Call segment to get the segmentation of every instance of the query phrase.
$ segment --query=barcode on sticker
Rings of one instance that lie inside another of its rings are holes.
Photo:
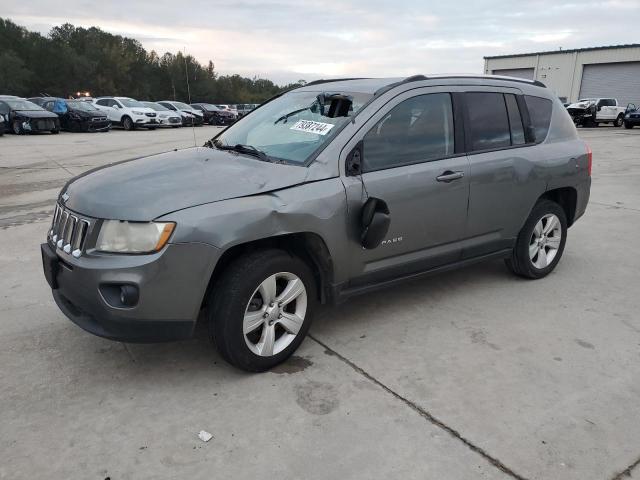
[[[289,129],[322,135],[326,135],[334,126],[333,124],[319,122],[308,120],[299,120]]]

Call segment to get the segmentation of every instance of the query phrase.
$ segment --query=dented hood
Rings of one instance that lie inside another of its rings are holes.
[[[267,162],[242,154],[203,147],[195,147],[122,162],[90,171],[71,180],[61,192],[59,200],[72,210],[91,217],[109,219],[148,221],[168,213],[197,205],[273,191],[305,182],[309,168]]]

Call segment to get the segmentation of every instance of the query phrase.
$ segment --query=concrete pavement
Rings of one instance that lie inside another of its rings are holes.
[[[0,141],[0,403],[0,478],[134,479],[181,478],[278,478],[581,479],[615,479],[628,468],[632,478],[639,478],[640,438],[640,256],[635,252],[640,226],[640,131],[604,127],[579,130],[594,152],[592,199],[586,215],[571,228],[564,256],[555,272],[542,281],[526,281],[511,276],[500,262],[491,262],[413,282],[352,300],[338,308],[324,308],[296,356],[273,372],[251,376],[227,366],[210,346],[203,331],[192,341],[157,345],[125,345],[90,336],[67,320],[56,307],[41,272],[39,245],[44,239],[57,191],[70,177],[98,165],[194,144],[192,129],[18,137],[7,134]],[[195,129],[198,145],[215,133],[213,126]],[[215,436],[206,444],[196,437],[201,429]]]

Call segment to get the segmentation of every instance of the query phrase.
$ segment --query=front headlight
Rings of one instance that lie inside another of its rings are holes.
[[[171,222],[164,223],[158,222],[133,222],[114,220],[105,220],[102,224],[96,244],[96,250],[103,252],[120,253],[150,253],[158,251],[163,248],[169,239],[175,227],[175,223]]]
[[[133,110],[132,113],[138,115],[144,115],[144,112],[138,111]]]

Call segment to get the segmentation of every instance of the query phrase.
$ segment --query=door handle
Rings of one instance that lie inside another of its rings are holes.
[[[439,176],[435,178],[439,182],[449,183],[449,182],[460,179],[464,177],[464,172],[460,171],[454,171],[448,170],[444,172]]]

